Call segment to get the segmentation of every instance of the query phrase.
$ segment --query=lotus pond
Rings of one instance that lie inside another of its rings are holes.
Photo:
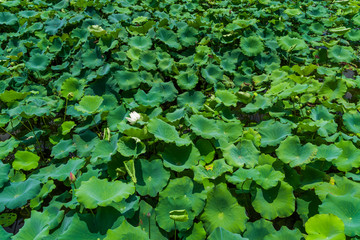
[[[356,0],[281,0],[165,0],[2,0],[0,4],[0,204],[0,239],[29,240],[133,240],[151,239],[216,240],[317,240],[326,239],[339,240],[360,239],[360,79],[358,71],[360,64],[360,2]]]

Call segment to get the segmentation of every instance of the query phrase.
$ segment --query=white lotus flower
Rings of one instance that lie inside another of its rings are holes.
[[[129,124],[133,124],[137,122],[140,118],[141,117],[140,114],[135,111],[134,111],[130,113],[130,117],[126,117],[126,119],[131,123]]]

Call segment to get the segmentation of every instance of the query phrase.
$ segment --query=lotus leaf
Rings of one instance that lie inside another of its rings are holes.
[[[78,202],[83,204],[86,208],[93,209],[99,206],[109,206],[113,202],[118,202],[129,197],[129,195],[133,194],[135,190],[135,186],[131,183],[126,183],[119,181],[108,182],[106,179],[99,179],[95,177],[91,177],[88,181],[83,181],[79,189],[76,189],[75,194],[78,200]]]
[[[316,156],[317,152],[317,148],[314,144],[308,143],[303,146],[301,145],[300,140],[298,136],[288,136],[280,145],[276,150],[276,153],[280,160],[284,162],[285,163],[289,163],[290,167],[300,166],[308,163]]]
[[[355,56],[351,47],[347,47],[336,45],[330,48],[328,53],[329,57],[332,61],[336,63],[345,62],[349,63],[350,62],[355,59]]]
[[[140,159],[135,162],[136,176],[137,179],[136,190],[139,194],[143,196],[148,195],[154,197],[166,186],[168,181],[170,177],[170,173],[162,167],[162,160],[158,159],[150,161],[144,159]]]
[[[289,52],[295,50],[293,51],[297,51],[302,50],[307,48],[307,45],[304,40],[298,38],[294,38],[289,36],[285,36],[277,39],[278,41],[279,46],[284,50]]]
[[[61,20],[59,18],[55,18],[53,19],[49,19],[44,23],[46,24],[45,31],[47,33],[50,35],[55,35],[66,23],[67,22],[65,18]]]
[[[208,239],[211,240],[248,240],[248,238],[244,238],[239,234],[233,233],[221,227],[218,227],[211,233]]]
[[[83,96],[80,101],[78,106],[77,104],[75,107],[76,110],[89,114],[92,114],[96,112],[102,103],[103,102],[103,98],[100,96]]]
[[[9,209],[13,209],[24,206],[27,202],[29,200],[34,198],[40,191],[40,181],[36,180],[30,178],[23,182],[13,182],[8,186],[2,189],[0,193],[0,202]]]
[[[150,49],[152,45],[152,42],[150,38],[146,36],[134,36],[136,37],[132,37],[129,41],[129,46],[137,48],[143,51],[146,50]]]
[[[62,225],[60,229],[64,232],[60,233],[57,239],[59,240],[76,239],[82,240],[103,238],[101,237],[104,237],[98,233],[96,233],[90,232],[87,222],[81,220],[79,216],[81,216],[79,214],[75,214],[73,217],[69,218],[70,219],[66,222],[67,224],[63,227]],[[63,225],[65,221],[66,220],[64,220]]]
[[[49,216],[47,213],[43,213],[35,211],[31,211],[31,218],[25,220],[25,224],[24,225],[20,230],[13,238],[13,239],[20,240],[37,239],[41,239],[49,235],[50,228],[49,223]]]
[[[319,207],[319,214],[333,214],[340,218],[344,224],[345,228],[345,234],[352,237],[360,234],[360,215],[358,214],[360,210],[360,198],[347,195],[341,196],[334,196],[329,194],[322,203]],[[328,226],[330,225],[325,225]]]
[[[121,137],[117,145],[118,146],[117,150],[124,156],[128,157],[133,156],[137,157],[139,155],[143,153],[145,153],[146,149],[145,148],[145,144],[138,139],[134,138],[126,137]]]
[[[117,228],[112,230],[109,230],[107,233],[107,237],[103,239],[106,240],[115,240],[120,238],[121,239],[135,239],[144,240],[149,239],[148,234],[147,236],[146,232],[142,231],[140,227],[134,227],[131,225],[125,220],[124,220],[122,224]]]
[[[254,56],[258,55],[262,52],[264,51],[264,46],[260,38],[256,36],[252,36],[245,38],[241,38],[241,42],[240,45],[245,55],[250,56]]]
[[[305,240],[331,239],[332,240],[345,240],[346,238],[344,232],[344,224],[341,220],[340,218],[335,215],[331,214],[318,214],[308,219],[308,220],[305,224],[305,228],[308,235]]]
[[[200,154],[197,148],[192,144],[185,146],[178,146],[174,144],[170,144],[165,147],[165,148],[164,152],[160,153],[164,161],[164,166],[170,168],[175,171],[180,172],[184,170],[184,169],[188,169],[197,164],[199,160],[200,156]]]
[[[203,93],[199,91],[188,91],[179,95],[177,99],[178,105],[180,107],[184,107],[188,106],[194,109],[200,109],[202,108],[204,104],[206,99]]]
[[[280,228],[280,230],[275,233],[271,233],[265,236],[264,240],[289,240],[287,239],[299,240],[303,239],[303,235],[301,233],[299,229],[297,229],[291,230],[284,226]]]
[[[25,62],[27,63],[25,64],[28,69],[35,71],[41,71],[46,70],[47,66],[49,65],[50,61],[49,57],[47,55],[39,54],[35,54],[30,57],[29,61]]]
[[[51,155],[52,156],[56,159],[60,159],[69,156],[69,153],[73,152],[76,150],[76,146],[75,145],[71,139],[67,140],[62,140],[52,148]]]
[[[360,123],[359,125],[360,117],[360,113],[356,112],[348,112],[343,115],[343,121],[346,128],[347,129],[352,132],[355,133],[359,133],[360,131]]]
[[[104,62],[104,56],[103,56],[98,48],[92,50],[88,50],[83,54],[81,56],[82,62],[84,66],[91,69],[95,69],[96,67],[100,67]]]
[[[341,155],[337,158],[332,161],[337,168],[341,171],[349,171],[353,168],[357,168],[360,167],[360,150],[356,148],[352,142],[350,141],[345,141],[343,140],[335,144],[336,147],[341,149],[342,151]]]
[[[205,80],[206,81],[211,84],[215,84],[219,81],[223,79],[223,72],[220,68],[219,66],[213,64],[209,64],[205,69],[204,67],[201,71],[201,74],[202,76]]]
[[[267,120],[269,121],[264,121],[258,125],[258,130],[261,136],[261,145],[262,147],[269,146],[275,146],[277,145],[288,136],[291,135],[291,127],[289,124],[285,124],[271,120]]]
[[[144,68],[149,71],[150,70],[155,70],[157,69],[156,62],[156,54],[152,51],[143,51],[141,55],[140,56],[139,61],[139,65],[143,67]]]
[[[258,111],[261,109],[265,109],[272,106],[271,100],[270,99],[265,97],[261,95],[257,95],[255,98],[255,103],[251,103],[247,104],[247,106],[242,109],[243,112],[248,113],[253,113]]]
[[[4,227],[8,227],[12,225],[16,220],[17,218],[17,214],[13,213],[4,213],[0,214],[0,225]]]
[[[214,137],[218,137],[219,136],[219,132],[218,127],[215,120],[206,118],[201,115],[192,115],[190,119],[191,125],[192,123],[191,128],[194,132],[196,134],[203,137],[203,138],[210,139]]]
[[[164,141],[168,143],[182,141],[179,135],[174,126],[171,125],[159,119],[151,119],[149,122],[148,127],[148,131],[153,134],[156,138]]]
[[[12,234],[7,232],[7,231],[4,230],[4,228],[0,228],[0,235],[1,239],[6,240],[10,240],[12,235]]]
[[[264,219],[261,219],[254,222],[248,222],[246,225],[246,232],[244,233],[244,237],[245,237],[252,240],[263,240],[267,235],[271,234],[275,234],[276,232],[271,222]]]
[[[262,188],[266,190],[274,187],[277,186],[279,181],[283,181],[285,176],[282,172],[278,171],[275,170],[271,165],[265,164],[266,165],[256,166],[255,168],[259,173],[259,174],[255,179],[254,177],[255,182],[261,186]]]
[[[49,178],[54,179],[61,181],[63,181],[69,178],[70,172],[74,174],[75,176],[79,169],[81,169],[85,164],[85,159],[75,159],[77,158],[68,160],[66,164],[63,164],[55,166],[55,164],[51,165],[48,166],[40,169],[38,173],[33,174],[32,177],[33,178],[42,182],[47,182]]]
[[[62,135],[65,135],[71,132],[71,131],[76,125],[74,121],[66,121],[62,123],[61,127],[61,131]]]
[[[219,102],[224,104],[226,106],[233,106],[235,107],[237,103],[237,99],[236,95],[230,92],[231,91],[223,90],[219,90],[217,91],[216,91],[215,95],[219,100]]]
[[[360,183],[355,182],[350,180],[345,177],[340,177],[336,175],[330,179],[331,183],[324,182],[319,185],[315,187],[316,194],[319,198],[319,199],[323,201],[329,193],[330,194],[335,196],[339,196],[348,195],[356,197],[360,196]]]
[[[21,100],[25,98],[30,93],[18,92],[17,92],[13,90],[7,90],[0,94],[0,100],[3,102],[8,103],[12,103],[16,101],[17,100]]]
[[[139,219],[139,225],[143,231],[147,232],[151,239],[167,240],[168,238],[164,232],[161,232],[156,223],[156,216],[155,211],[152,207],[152,206],[147,203],[143,200],[142,200],[139,205],[140,206]]]
[[[226,148],[224,150],[224,157],[229,165],[236,167],[242,167],[245,165],[248,167],[253,167],[257,164],[259,156],[259,151],[254,145],[252,141],[248,140],[245,139],[240,142],[235,146],[236,145],[230,145]]]
[[[210,164],[206,166],[201,166],[201,165],[193,167],[192,168],[194,172],[194,180],[200,183],[202,183],[204,179],[216,179],[216,178],[221,176],[223,173],[228,172],[232,172],[232,167],[226,164],[224,159],[220,159],[214,161]]]
[[[3,187],[5,183],[7,183],[9,179],[8,175],[11,167],[10,168],[10,164],[3,164],[0,160],[0,188],[2,188]]]
[[[206,231],[209,233],[213,232],[216,228],[221,227],[229,231],[234,233],[245,230],[245,223],[247,222],[248,218],[245,212],[245,208],[239,205],[235,198],[231,194],[224,183],[222,183],[215,186],[212,190],[208,192],[207,202],[203,213],[200,218],[203,220]]]
[[[198,32],[195,28],[187,26],[186,27],[180,28],[177,34],[180,41],[183,46],[188,47],[194,45],[198,40],[196,36],[197,36]]]
[[[192,70],[189,70],[185,71],[181,71],[179,75],[176,76],[177,82],[178,86],[185,90],[190,90],[194,88],[197,84],[198,82],[198,78],[194,71]]]
[[[161,28],[159,29],[158,29],[156,34],[157,38],[163,42],[168,46],[171,48],[180,49],[181,47],[181,46],[178,42],[176,34],[173,31],[165,29],[166,28]]]
[[[17,151],[15,154],[15,159],[12,165],[14,169],[19,170],[24,170],[29,171],[29,170],[37,168],[40,157],[37,155],[31,152],[25,151]]]
[[[180,231],[189,230],[193,224],[193,222],[195,215],[192,209],[191,203],[190,199],[185,196],[176,197],[170,196],[160,200],[155,210],[156,214],[156,219],[159,226],[166,231],[169,232],[175,229],[173,221],[171,220],[169,212],[174,210],[185,209],[188,214],[188,220],[183,222],[176,222],[176,228]]]
[[[18,20],[15,14],[13,14],[9,12],[0,12],[0,24],[11,25],[17,24]]]
[[[295,198],[293,194],[293,189],[287,182],[281,181],[278,186],[271,189],[265,190],[261,190],[257,189],[255,198],[252,204],[255,210],[260,213],[263,218],[267,219],[272,220],[278,217],[287,217],[291,215],[295,210]]]
[[[80,80],[76,78],[71,78],[73,77],[66,79],[63,83],[61,87],[61,95],[65,98],[72,100],[78,100],[83,96],[85,84],[84,80]]]
[[[351,29],[350,31],[345,34],[345,38],[346,38],[351,41],[360,41],[360,32],[359,30]]]

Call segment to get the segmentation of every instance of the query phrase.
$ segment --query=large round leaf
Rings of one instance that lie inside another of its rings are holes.
[[[342,150],[342,151],[341,155],[337,158],[332,161],[337,168],[341,171],[349,171],[353,168],[357,168],[360,167],[360,150],[356,147],[354,145],[351,141],[343,141],[343,140],[339,142],[334,145]]]
[[[170,173],[166,170],[163,167],[162,161],[158,159],[150,161],[143,159],[135,161],[136,179],[137,179],[136,190],[141,196],[148,195],[154,197],[166,186],[168,181],[170,177]]]
[[[95,177],[91,177],[88,181],[83,181],[79,189],[76,189],[75,194],[78,200],[78,202],[83,204],[86,208],[93,209],[99,206],[106,206],[110,205],[114,202],[119,202],[124,199],[128,198],[129,196],[135,192],[135,186],[131,183],[126,183],[119,181],[109,182],[105,179],[99,179]]]
[[[360,198],[347,195],[341,196],[333,196],[330,193],[319,207],[319,213],[324,214],[333,214],[341,219],[345,226],[345,235],[350,236],[360,235]]]
[[[204,224],[206,231],[209,233],[213,232],[217,227],[221,227],[232,232],[236,233],[245,230],[245,224],[248,218],[245,212],[245,208],[239,205],[236,199],[231,194],[228,190],[226,184],[222,183],[216,186],[212,190],[208,192],[207,202],[203,213],[200,217]]]
[[[271,233],[265,236],[264,240],[288,240],[290,239],[295,240],[299,240],[303,239],[303,236],[299,229],[297,229],[291,230],[284,226],[283,225],[280,230],[275,233]]]
[[[306,145],[301,145],[300,140],[298,136],[288,136],[280,145],[276,150],[276,153],[280,160],[284,162],[285,163],[289,163],[290,167],[294,167],[309,163],[315,156],[317,152],[317,147],[314,145],[310,143],[304,144]]]
[[[261,214],[261,216],[267,219],[272,220],[278,217],[287,217],[291,215],[295,210],[295,198],[293,194],[293,189],[288,183],[284,182],[280,182],[277,187],[272,188],[267,190],[256,189],[256,195],[254,201],[251,203],[256,211]]]
[[[248,238],[244,238],[239,234],[233,233],[221,227],[218,227],[210,234],[208,240],[248,240]]]
[[[26,62],[26,67],[31,70],[36,71],[42,71],[46,69],[49,64],[50,60],[47,56],[48,55],[40,54],[35,54],[31,56],[28,62]]]
[[[103,239],[106,240],[125,239],[145,240],[149,239],[148,234],[139,227],[134,227],[130,225],[125,219],[122,224],[117,228],[113,229],[109,229],[107,233],[107,237]]]
[[[37,155],[31,152],[25,151],[17,151],[15,154],[15,159],[13,163],[13,168],[17,170],[25,170],[27,171],[36,168],[40,159],[41,158]]]
[[[269,121],[264,121],[258,125],[258,130],[261,136],[261,145],[262,147],[269,146],[275,146],[277,145],[289,135],[291,134],[291,127],[289,124],[285,124],[278,122],[273,121],[275,120],[267,120]]]
[[[241,42],[240,45],[245,55],[250,56],[255,56],[259,54],[264,51],[264,46],[260,38],[256,36],[252,36],[245,38],[241,38]]]
[[[0,193],[0,202],[1,202],[3,206],[5,206],[10,209],[14,209],[23,206],[27,203],[28,200],[32,199],[37,196],[37,195],[40,191],[41,187],[40,186],[40,181],[29,178],[26,181],[22,182],[13,182],[8,186],[3,189]]]
[[[305,227],[307,234],[308,232],[308,236],[306,236],[306,240],[345,240],[346,238],[344,232],[344,223],[336,215],[330,214],[318,214],[314,216],[308,219],[309,220],[305,223]]]
[[[228,147],[224,149],[224,157],[229,165],[236,167],[242,167],[245,165],[248,167],[254,167],[257,163],[259,156],[259,151],[254,145],[252,141],[248,140],[245,139],[236,145],[229,145]]]
[[[123,71],[116,71],[113,77],[114,78],[114,82],[119,86],[121,90],[128,90],[133,89],[138,87],[142,81],[138,73],[137,72]]]
[[[146,36],[136,36],[129,39],[129,44],[132,48],[133,47],[137,48],[143,51],[146,50],[150,49],[152,42],[150,38]]]
[[[349,63],[350,62],[355,59],[355,57],[353,49],[351,47],[347,47],[336,45],[329,49],[329,57],[332,61],[336,63],[345,62]]]
[[[82,112],[89,114],[91,114],[95,113],[102,103],[103,102],[103,98],[100,96],[85,96],[80,100],[79,105],[75,106],[75,109]]]
[[[175,171],[180,172],[184,170],[184,169],[188,169],[195,165],[197,165],[200,157],[200,154],[197,148],[192,144],[185,146],[177,146],[174,144],[170,144],[165,146],[165,151],[161,153],[161,155],[164,161],[164,166],[170,168]]]

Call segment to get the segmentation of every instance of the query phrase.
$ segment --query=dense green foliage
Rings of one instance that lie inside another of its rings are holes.
[[[331,240],[360,239],[360,102],[360,79],[358,75],[360,43],[360,3],[356,0],[313,1],[227,0],[223,1],[203,0],[182,1],[170,0],[92,0],[12,0],[0,2],[0,129],[4,140],[0,144],[0,225],[0,239],[30,240],[151,239],[217,240],[224,239],[275,240],[284,239]],[[24,224],[19,231],[10,232],[23,218]]]

